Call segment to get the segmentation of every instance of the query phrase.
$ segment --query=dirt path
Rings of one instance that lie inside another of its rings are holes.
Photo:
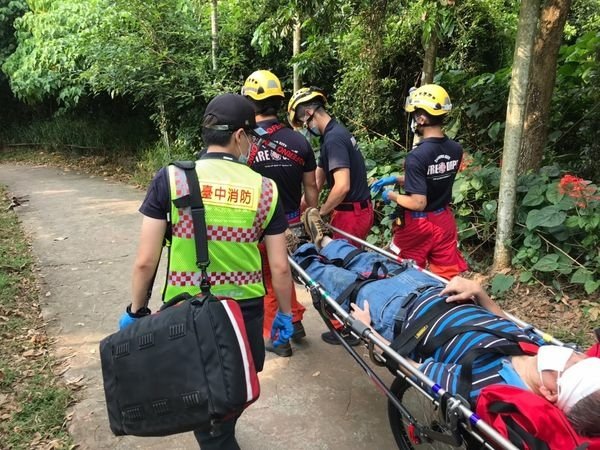
[[[56,351],[59,357],[70,357],[71,368],[64,376],[71,380],[81,379],[84,385],[79,401],[74,407],[70,430],[76,443],[83,449],[198,449],[191,433],[164,438],[113,437],[108,428],[97,345],[102,338],[116,330],[118,318],[129,300],[131,267],[133,262],[141,217],[137,210],[144,193],[122,184],[87,175],[52,168],[0,165],[0,182],[17,196],[29,195],[29,203],[16,209],[33,243],[33,249],[44,284],[41,299],[44,315],[50,322],[49,334],[56,339]],[[296,346],[294,356],[286,359],[269,356],[261,376],[261,397],[238,421],[238,439],[243,449],[395,449],[387,421],[385,402],[361,370],[342,349],[326,345],[318,338],[324,327],[311,306],[304,321],[308,336],[301,347]],[[297,288],[301,301],[308,306],[310,301],[304,290]],[[150,305],[155,310],[159,301],[156,294]],[[389,374],[382,372],[386,380],[390,380]]]

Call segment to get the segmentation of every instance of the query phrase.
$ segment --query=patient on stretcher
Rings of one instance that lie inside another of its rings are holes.
[[[577,432],[585,436],[600,436],[600,358],[589,357],[566,347],[547,345],[534,333],[520,328],[504,316],[501,310],[476,282],[457,277],[445,285],[436,279],[414,267],[393,262],[378,253],[361,251],[344,240],[332,240],[323,231],[326,227],[304,222],[307,231],[314,242],[302,245],[293,252],[292,257],[299,265],[352,315],[366,324],[387,341],[393,349],[412,360],[423,373],[453,394],[460,394],[474,404],[481,389],[492,384],[506,384],[529,390],[555,404],[565,413]]]

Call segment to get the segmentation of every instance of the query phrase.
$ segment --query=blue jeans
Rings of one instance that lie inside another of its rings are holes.
[[[309,276],[323,287],[332,298],[337,299],[349,285],[356,282],[360,276],[367,277],[371,275],[373,267],[377,270],[376,281],[365,283],[358,292],[355,303],[363,310],[365,300],[369,303],[372,326],[377,332],[390,341],[394,340],[394,329],[397,319],[401,319],[401,310],[409,299],[414,298],[430,288],[441,288],[443,284],[428,274],[411,267],[405,268],[386,257],[372,252],[363,252],[354,257],[344,268],[336,266],[332,262],[343,260],[355,247],[343,240],[333,240],[318,253],[313,244],[304,244],[294,253],[293,258],[297,263],[304,267]],[[350,307],[350,298],[340,299],[342,307],[348,312]],[[386,269],[381,268],[382,263]]]

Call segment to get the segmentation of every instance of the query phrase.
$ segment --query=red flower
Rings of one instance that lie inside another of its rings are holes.
[[[466,169],[469,168],[473,161],[473,157],[469,155],[466,151],[463,155],[463,157],[459,168],[459,172],[461,172]]]
[[[598,187],[591,185],[591,181],[585,180],[576,176],[568,174],[565,174],[558,183],[558,192],[561,194],[566,195],[576,200],[576,205],[581,208],[585,208],[590,200],[591,201],[600,199],[600,197],[594,195]]]

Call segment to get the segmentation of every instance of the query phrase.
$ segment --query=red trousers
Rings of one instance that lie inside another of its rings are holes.
[[[360,239],[365,240],[374,222],[374,214],[372,204],[370,200],[365,208],[361,208],[360,202],[356,202],[352,203],[353,210],[334,210],[330,222],[331,226],[335,227]],[[342,324],[336,320],[331,321],[336,330],[342,328]],[[349,239],[338,233],[334,232],[332,237],[335,239]],[[354,245],[358,245],[351,241],[350,241]]]
[[[405,221],[403,226],[393,225],[393,242],[392,249],[401,257],[405,259],[413,259],[419,267],[426,268],[427,263],[430,271],[445,278],[449,279],[467,270],[468,266],[457,246],[457,229],[453,214],[449,207],[432,212],[423,212],[405,211]]]
[[[264,244],[259,244],[259,249],[261,253],[263,280],[265,285],[266,293],[264,299],[264,310],[263,333],[263,337],[268,340],[271,336],[271,330],[272,324],[278,310],[278,302],[273,290],[271,274],[266,251],[266,248]],[[294,286],[292,289],[292,306],[293,322],[297,322],[302,320],[305,309],[305,307],[298,302]]]
[[[338,228],[363,240],[366,238],[372,226],[373,226],[374,216],[372,203],[369,201],[367,206],[364,208],[360,208],[360,202],[355,202],[352,204],[353,210],[346,211],[334,210],[330,222],[331,226]],[[334,232],[333,237],[335,239],[347,239],[343,236]]]

